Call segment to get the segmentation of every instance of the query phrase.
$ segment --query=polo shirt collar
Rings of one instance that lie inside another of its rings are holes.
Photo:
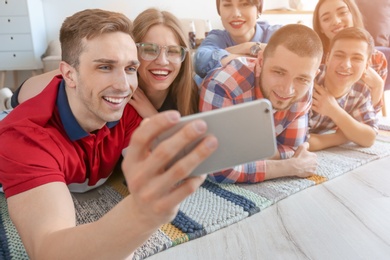
[[[59,87],[57,98],[57,105],[61,121],[68,136],[72,141],[76,141],[85,137],[89,136],[89,133],[84,130],[79,124],[73,114],[70,108],[65,89],[65,82],[66,81],[62,80]],[[114,121],[112,122],[107,122],[106,125],[109,128],[111,128],[118,124],[119,121]]]

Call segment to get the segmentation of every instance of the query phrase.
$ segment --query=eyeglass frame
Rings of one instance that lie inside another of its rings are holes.
[[[161,49],[164,49],[167,60],[173,63],[177,64],[182,63],[185,59],[189,50],[188,48],[178,45],[164,45],[164,46],[156,44],[157,43],[143,42],[139,42],[141,43],[136,43],[137,49],[143,45],[144,44],[146,44],[158,46],[158,49],[159,51],[157,55],[154,59],[147,59],[143,58],[139,50],[139,54],[141,58],[147,61],[153,61],[157,59],[160,55],[161,53]],[[176,47],[180,47],[183,50],[184,54],[183,54],[180,62],[174,62],[169,59],[169,56],[167,50],[168,50],[167,47],[172,47],[172,46]]]

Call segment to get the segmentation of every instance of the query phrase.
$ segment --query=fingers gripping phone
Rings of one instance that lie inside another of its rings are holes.
[[[206,133],[187,146],[177,154],[167,167],[169,167],[190,152],[206,135],[213,134],[218,140],[218,148],[214,153],[194,169],[191,175],[194,176],[206,173],[211,173],[238,165],[267,158],[273,156],[276,152],[276,141],[272,109],[271,103],[266,99],[261,99],[253,101],[223,108],[182,117],[179,123],[157,137],[152,146],[152,150],[161,142],[173,135],[187,123],[196,119],[202,119],[207,123],[208,129]]]

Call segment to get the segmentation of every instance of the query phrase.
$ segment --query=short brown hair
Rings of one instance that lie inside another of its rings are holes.
[[[247,2],[257,7],[259,13],[262,13],[263,5],[263,0],[247,0]],[[216,5],[218,14],[220,15],[220,11],[219,7],[221,0],[216,0]]]
[[[329,49],[330,52],[336,41],[344,39],[353,40],[357,40],[362,41],[367,43],[368,45],[367,49],[368,59],[370,59],[371,55],[374,50],[374,41],[372,37],[368,31],[362,28],[354,27],[350,27],[342,30],[336,34],[330,42]]]
[[[265,60],[267,57],[272,56],[277,47],[281,45],[288,49],[290,51],[301,57],[310,57],[317,58],[320,63],[323,53],[323,49],[321,41],[317,34],[310,28],[304,25],[298,24],[289,24],[282,27],[275,32],[271,37],[264,51],[263,55]]]
[[[124,15],[120,13],[97,9],[86,9],[66,18],[63,23],[60,30],[60,37],[62,56],[62,60],[74,67],[77,68],[79,64],[79,57],[83,49],[83,39],[91,39],[106,33],[117,32],[123,32],[130,35],[132,38],[132,22]]]

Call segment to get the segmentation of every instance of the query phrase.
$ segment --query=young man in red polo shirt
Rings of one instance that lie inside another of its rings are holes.
[[[122,259],[127,257],[163,224],[173,219],[177,212],[179,203],[201,185],[206,176],[187,178],[192,170],[217,148],[216,137],[208,137],[187,156],[167,170],[167,165],[178,151],[205,132],[207,125],[202,121],[190,123],[177,134],[151,152],[150,147],[156,136],[179,121],[178,112],[169,111],[150,118],[139,126],[142,119],[128,103],[137,86],[137,73],[138,64],[136,46],[131,36],[132,23],[122,14],[94,9],[78,12],[64,21],[60,33],[63,60],[60,64],[61,76],[55,77],[42,93],[20,105],[0,123],[0,182],[7,198],[10,216],[20,235],[31,259],[97,259]],[[75,211],[70,191],[83,192],[101,185],[109,176],[125,148],[126,152],[122,168],[131,193],[101,219],[93,223],[76,226]],[[131,145],[127,148],[131,138]]]

